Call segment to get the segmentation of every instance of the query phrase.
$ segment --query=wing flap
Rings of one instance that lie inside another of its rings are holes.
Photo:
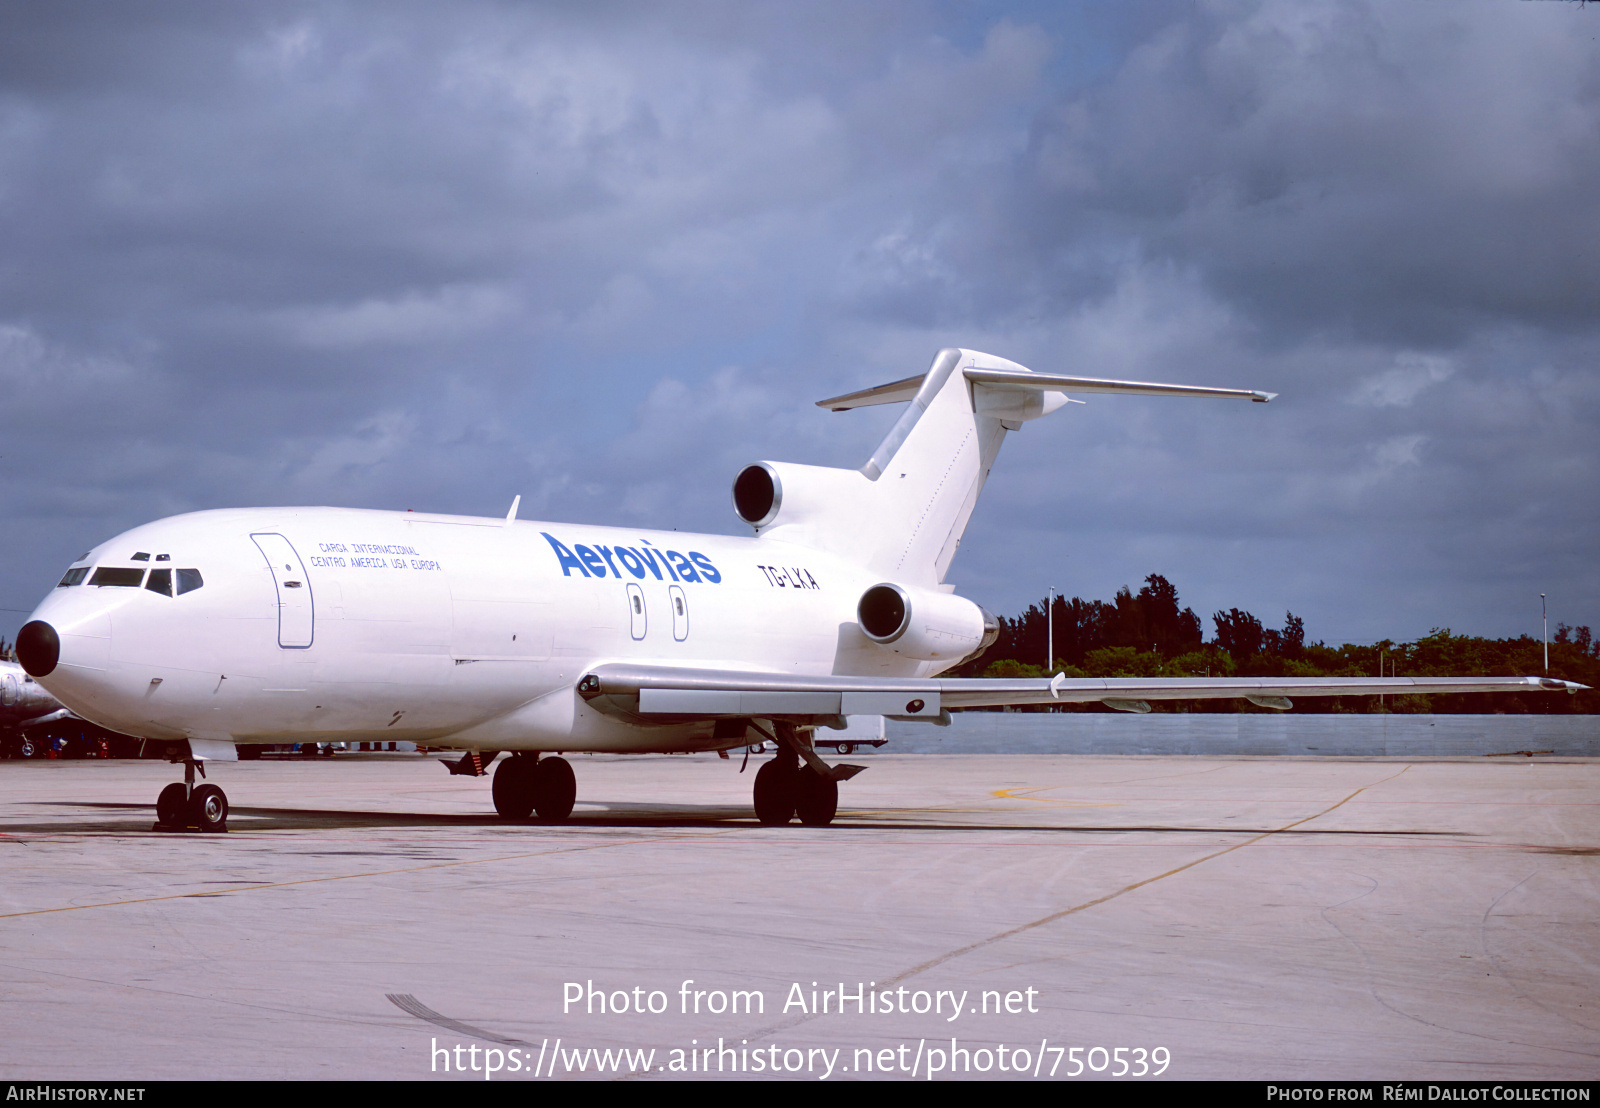
[[[713,717],[819,715],[831,716],[841,714],[841,694],[837,692],[795,691],[765,689],[731,690],[684,688],[642,688],[639,693],[639,709],[642,714],[695,715]]]

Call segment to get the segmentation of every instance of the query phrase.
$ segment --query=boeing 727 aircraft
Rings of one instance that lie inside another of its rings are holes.
[[[72,711],[108,729],[171,743],[187,772],[157,799],[160,826],[225,830],[228,801],[216,784],[194,785],[196,764],[236,758],[236,744],[403,740],[466,752],[461,766],[478,772],[503,751],[491,792],[504,818],[565,820],[575,801],[574,773],[560,752],[677,752],[728,749],[769,738],[779,751],[755,776],[754,809],[762,823],[829,824],[836,812],[839,784],[861,768],[822,762],[812,735],[855,714],[938,722],[950,708],[1094,701],[1137,712],[1156,699],[1239,698],[1281,709],[1300,696],[1582,689],[1543,678],[1233,679],[941,679],[935,676],[987,647],[998,631],[994,616],[942,583],[1006,432],[1068,404],[1068,394],[1110,393],[1271,401],[1272,393],[1049,375],[974,350],[944,349],[925,374],[821,402],[833,410],[909,401],[906,411],[861,470],[762,461],[744,468],[732,485],[734,509],[755,534],[735,537],[547,523],[494,519],[319,507],[212,510],[174,517],[126,531],[77,559],[18,634],[17,654],[25,669]]]

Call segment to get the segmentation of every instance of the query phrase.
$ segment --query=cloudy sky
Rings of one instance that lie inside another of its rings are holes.
[[[962,593],[1008,615],[1048,589],[1097,598],[1161,572],[1199,612],[1245,606],[1276,627],[1292,608],[1315,640],[1411,639],[1441,625],[1477,635],[1537,634],[1541,591],[1555,620],[1600,626],[1600,6],[1512,0],[1407,2],[754,3],[32,3],[0,2],[0,627],[8,639],[74,556],[124,528],[166,515],[219,506],[309,503],[499,515],[521,493],[523,517],[741,533],[726,490],[739,467],[758,458],[858,467],[895,417],[892,409],[826,414],[814,400],[923,371],[942,345],[970,346],[1046,371],[1276,390],[1273,405],[1099,396],[1011,436],[950,575]]]

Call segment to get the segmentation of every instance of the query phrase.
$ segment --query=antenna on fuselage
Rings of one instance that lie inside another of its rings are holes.
[[[511,523],[515,521],[520,501],[520,493],[514,497],[514,498],[511,506],[504,521],[504,526],[509,527]]]

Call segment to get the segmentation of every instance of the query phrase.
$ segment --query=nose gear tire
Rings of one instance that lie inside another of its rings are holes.
[[[156,804],[157,824],[168,827],[181,827],[187,825],[188,792],[184,784],[175,782],[164,787],[158,797]]]
[[[222,788],[212,784],[203,784],[195,788],[189,799],[188,823],[204,832],[225,832],[228,812],[228,803]]]

